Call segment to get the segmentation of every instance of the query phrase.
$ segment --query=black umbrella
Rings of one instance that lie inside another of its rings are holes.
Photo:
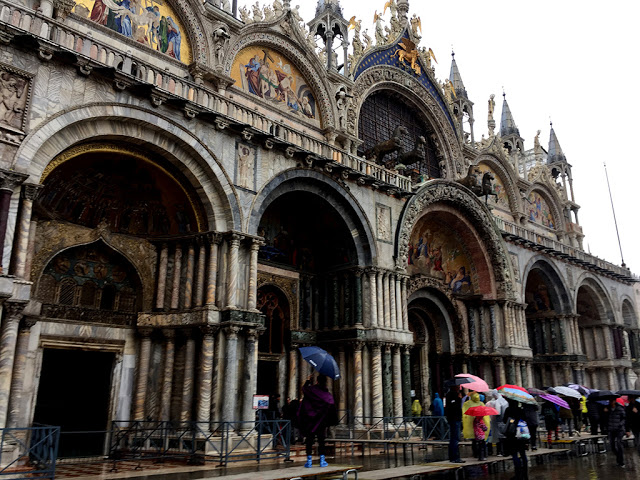
[[[617,391],[617,394],[621,396],[623,395],[632,396],[640,396],[640,390],[634,390],[629,389],[625,390],[621,390]]]
[[[446,381],[445,382],[444,386],[446,387],[457,386],[469,383],[471,383],[474,381],[472,378],[464,377],[455,377],[457,378],[450,379]]]
[[[589,400],[608,400],[618,398],[620,395],[609,390],[601,390],[593,392],[589,395]]]

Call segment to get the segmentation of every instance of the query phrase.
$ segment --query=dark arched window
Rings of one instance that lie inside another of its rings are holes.
[[[402,96],[389,91],[381,91],[370,95],[361,107],[359,121],[359,137],[363,142],[358,151],[360,155],[376,145],[391,138],[395,129],[399,126],[404,126],[409,133],[402,136],[402,152],[409,152],[415,149],[417,138],[422,137],[426,139],[425,157],[423,161],[408,165],[407,167],[431,178],[440,178],[441,174],[434,144],[430,136],[432,130],[418,112],[408,104]],[[398,154],[393,152],[385,157],[384,162],[394,160]]]

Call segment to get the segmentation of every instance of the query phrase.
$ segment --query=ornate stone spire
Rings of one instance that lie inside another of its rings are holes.
[[[331,10],[336,13],[342,17],[343,13],[340,4],[339,0],[318,0],[316,8],[316,16],[320,15],[326,10]]]
[[[550,123],[551,127],[547,159],[547,164],[560,163],[566,163],[567,160],[563,152],[553,128],[553,124]]]
[[[457,64],[455,60],[455,54],[456,53],[452,52],[452,60],[449,80],[453,86],[457,97],[468,98],[467,93],[460,74]]]
[[[506,137],[510,135],[515,135],[519,137],[520,133],[518,128],[516,125],[511,112],[508,104],[506,100],[506,95],[507,94],[503,93],[503,104],[500,127],[500,137]]]

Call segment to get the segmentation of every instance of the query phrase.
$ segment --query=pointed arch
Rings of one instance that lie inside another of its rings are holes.
[[[480,166],[484,164],[488,166],[494,173],[498,175],[502,183],[505,188],[509,204],[509,208],[514,218],[518,218],[518,212],[521,211],[521,200],[517,183],[518,179],[513,169],[505,166],[502,160],[493,154],[486,153],[482,153],[476,158],[475,163]]]

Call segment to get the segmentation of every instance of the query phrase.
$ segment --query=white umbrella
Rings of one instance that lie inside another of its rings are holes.
[[[581,395],[578,391],[568,387],[562,386],[556,386],[558,387],[553,387],[556,392],[561,395],[578,399],[581,399]]]

